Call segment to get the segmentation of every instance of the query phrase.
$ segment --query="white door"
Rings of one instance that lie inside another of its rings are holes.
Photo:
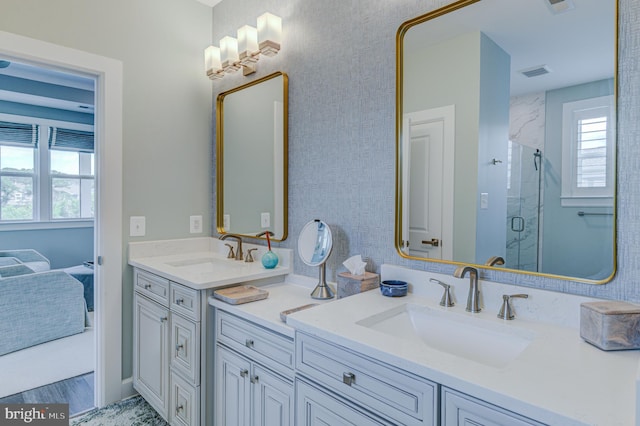
[[[451,259],[453,252],[453,167],[445,167],[444,164],[453,164],[454,142],[454,105],[405,114],[403,128],[403,232],[404,252],[410,255],[439,259]]]

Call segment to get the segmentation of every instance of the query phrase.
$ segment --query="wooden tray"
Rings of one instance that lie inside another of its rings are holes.
[[[231,287],[214,291],[214,297],[227,303],[235,305],[261,300],[267,298],[269,293],[266,291],[250,285]]]

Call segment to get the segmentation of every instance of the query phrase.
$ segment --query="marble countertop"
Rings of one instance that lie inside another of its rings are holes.
[[[237,283],[285,276],[291,272],[292,252],[288,249],[274,249],[280,260],[278,266],[272,269],[265,269],[260,260],[266,250],[265,246],[251,244],[245,242],[243,246],[245,254],[251,248],[257,249],[253,254],[255,261],[250,263],[227,258],[225,243],[230,243],[213,238],[195,238],[189,239],[141,242],[129,244],[129,264],[162,276],[170,280],[198,290],[228,286]]]
[[[229,304],[212,296],[208,299],[210,305],[240,316],[265,327],[287,336],[293,338],[295,333],[295,329],[280,319],[280,312],[306,305],[314,303],[319,305],[307,309],[312,310],[330,301],[311,299],[310,294],[313,289],[305,286],[282,282],[282,283],[260,286],[260,288],[269,292],[269,296],[265,299],[248,303],[236,305]]]
[[[495,312],[485,310],[478,314],[466,313],[462,304],[449,308],[440,307],[437,300],[412,294],[397,298],[383,297],[378,290],[373,290],[288,316],[288,324],[299,330],[331,341],[483,400],[541,422],[554,425],[599,425],[606,426],[635,424],[637,374],[640,358],[640,351],[604,352],[583,341],[577,328],[549,324],[523,319],[508,322],[507,326],[528,329],[536,335],[535,339],[515,360],[503,367],[493,367],[431,348],[418,340],[410,340],[377,331],[357,324],[371,315],[408,304],[426,306],[446,313],[447,310],[476,319],[505,325],[504,321],[497,318]]]

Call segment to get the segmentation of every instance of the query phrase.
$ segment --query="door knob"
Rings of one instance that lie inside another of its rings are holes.
[[[428,245],[432,245],[434,247],[438,247],[440,244],[440,240],[435,238],[433,238],[429,241],[430,240],[422,240],[422,244]]]

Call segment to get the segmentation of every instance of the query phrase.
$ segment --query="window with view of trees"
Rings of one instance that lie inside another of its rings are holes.
[[[80,130],[34,124],[25,124],[0,121],[0,223],[72,220],[84,220],[93,219],[95,202],[94,145],[93,132]]]

